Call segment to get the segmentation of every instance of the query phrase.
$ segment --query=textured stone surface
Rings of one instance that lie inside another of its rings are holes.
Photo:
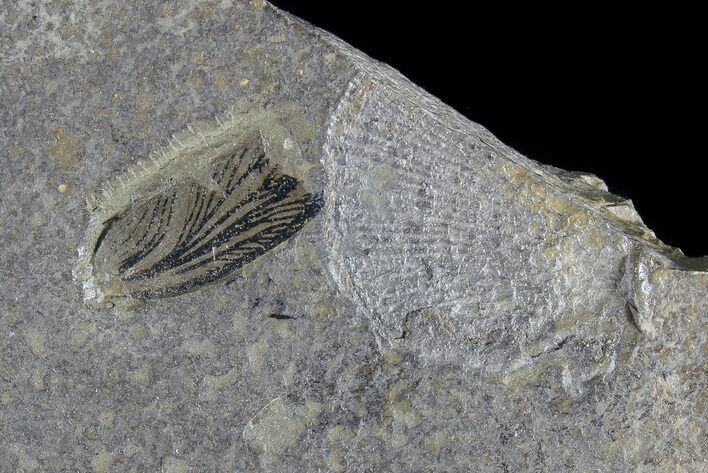
[[[700,471],[705,463],[705,367],[708,278],[705,259],[690,260],[655,239],[626,200],[609,194],[599,178],[548,167],[524,158],[391,70],[330,36],[259,1],[136,3],[105,1],[88,4],[5,2],[0,10],[0,188],[0,471]],[[179,296],[97,310],[84,305],[82,285],[72,275],[90,218],[85,199],[157,150],[170,148],[172,135],[216,117],[282,107],[296,103],[303,116],[283,125],[291,141],[268,142],[280,166],[323,196],[323,209],[299,232],[221,282]]]

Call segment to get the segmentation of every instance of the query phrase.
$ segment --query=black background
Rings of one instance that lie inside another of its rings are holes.
[[[706,191],[704,133],[706,118],[705,28],[698,12],[641,8],[621,11],[595,3],[587,6],[572,1],[572,7],[550,8],[504,6],[492,11],[473,2],[295,1],[276,0],[272,3],[338,36],[374,58],[386,62],[472,120],[483,125],[504,142],[532,159],[566,169],[591,172],[606,181],[611,192],[631,198],[645,223],[666,243],[681,248],[688,256],[708,255],[708,246],[702,232],[705,215]]]

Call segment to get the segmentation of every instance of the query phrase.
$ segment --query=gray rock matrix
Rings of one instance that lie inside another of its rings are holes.
[[[327,472],[704,471],[706,459],[706,329],[708,278],[706,259],[690,259],[657,240],[626,200],[608,193],[599,177],[548,167],[523,157],[385,65],[368,58],[336,38],[261,1],[93,2],[4,2],[0,4],[0,466],[1,472]],[[172,136],[215,118],[286,109],[299,110],[263,136],[268,155],[306,191],[321,197],[322,207],[298,232],[222,281],[176,296],[92,308],[76,268],[92,215],[85,202],[97,193],[158,150],[176,146]]]

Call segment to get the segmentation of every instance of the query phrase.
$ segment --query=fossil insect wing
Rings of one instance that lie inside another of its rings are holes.
[[[229,130],[210,136],[200,135],[201,141],[181,146],[155,164],[154,168],[134,177],[126,186],[107,199],[93,215],[87,243],[81,250],[83,262],[78,271],[83,281],[85,300],[95,303],[111,303],[121,299],[145,299],[172,296],[188,292],[223,278],[272,249],[296,233],[320,209],[320,199],[307,191],[299,180],[282,172],[268,155],[260,131],[255,127],[244,132]]]

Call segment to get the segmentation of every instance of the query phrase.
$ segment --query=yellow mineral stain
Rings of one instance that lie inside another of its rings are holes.
[[[424,443],[426,449],[432,454],[437,457],[442,449],[449,441],[450,434],[446,431],[438,431],[428,436]]]
[[[112,465],[114,460],[115,454],[108,451],[104,448],[92,459],[91,464],[92,468],[95,473],[107,473],[112,471]]]
[[[9,383],[11,381],[15,378],[16,371],[13,367],[4,361],[0,359],[0,379]]]
[[[579,208],[572,200],[564,196],[553,195],[551,194],[544,200],[549,208],[557,212],[571,215],[578,212]]]
[[[236,313],[233,317],[233,323],[232,334],[236,339],[241,340],[245,337],[249,330],[248,320],[244,315],[240,313]]]
[[[107,428],[112,426],[114,420],[116,415],[114,411],[110,410],[105,410],[100,413],[98,417],[98,421],[101,427]]]
[[[187,82],[189,86],[195,89],[203,88],[204,84],[204,80],[201,76],[194,72],[188,74],[187,78]]]
[[[30,472],[41,471],[40,466],[38,462],[32,458],[27,456],[24,454],[20,454],[18,459],[17,470],[15,471],[22,472]]]
[[[167,473],[188,473],[192,470],[186,461],[172,456],[168,456],[163,459],[162,464],[162,472]]]
[[[419,414],[414,410],[410,401],[406,399],[395,403],[391,407],[391,412],[395,420],[409,428],[413,428],[419,425],[421,421]]]
[[[155,99],[154,95],[144,91],[137,94],[136,101],[136,116],[140,117],[144,117],[147,113],[155,104]]]
[[[331,64],[335,61],[336,57],[336,53],[332,52],[328,53],[325,53],[323,56],[326,64]]]
[[[260,451],[272,454],[279,454],[296,445],[309,422],[307,412],[301,417],[290,411],[279,396],[268,403],[246,424],[243,434],[245,440]]]
[[[145,362],[142,367],[136,370],[129,372],[127,376],[129,380],[136,384],[147,385],[149,384],[152,378],[152,366],[149,362]]]
[[[2,316],[1,318],[8,326],[13,327],[17,324],[18,320],[17,319],[17,312],[13,307],[7,306],[2,309]]]
[[[49,126],[49,130],[55,137],[53,141],[47,144],[47,151],[50,157],[62,171],[77,171],[80,167],[80,157],[83,153],[85,149],[81,140],[80,135],[69,133],[64,126],[55,123]]]
[[[282,376],[284,385],[289,386],[293,384],[295,373],[296,375],[297,368],[294,363],[290,363],[286,369],[284,371]]]
[[[355,434],[349,429],[341,425],[337,425],[330,429],[327,435],[327,440],[328,444],[334,444],[340,442],[349,442],[354,438]]]
[[[550,401],[549,407],[552,413],[558,414],[562,414],[567,413],[570,409],[572,405],[572,401],[568,396],[562,395],[557,397]]]
[[[281,338],[286,339],[291,337],[293,332],[289,329],[289,325],[287,320],[281,320],[269,318],[269,322],[272,328]]]
[[[331,451],[325,460],[325,465],[328,471],[339,473],[346,471],[348,469],[342,464],[343,458],[343,453],[340,448],[336,448],[331,450]]]
[[[68,348],[72,351],[78,350],[80,348],[88,341],[90,335],[96,332],[96,327],[95,322],[88,322],[84,321],[76,325],[71,331],[68,343]]]
[[[552,387],[561,388],[561,379],[552,373],[559,371],[563,371],[567,366],[567,362],[561,354],[556,356],[546,356],[542,358],[538,358],[537,362],[520,368],[508,374],[500,379],[501,385],[511,394],[515,396],[522,395],[526,387],[540,384],[542,380],[547,381]]]
[[[36,329],[32,329],[27,332],[27,337],[30,349],[33,354],[37,356],[42,356],[46,353],[45,342],[45,335],[37,330]]]
[[[195,64],[199,64],[200,65],[205,63],[205,60],[204,55],[202,51],[197,51],[199,52],[193,52],[191,55],[191,62]],[[210,12],[209,9],[202,10],[209,16],[213,10],[213,7]]]
[[[172,16],[175,14],[176,7],[177,6],[168,2],[166,3],[165,3],[160,7],[162,15],[167,17]]]
[[[319,416],[323,410],[323,406],[319,403],[315,401],[307,400],[306,399],[305,404],[303,411],[303,416],[301,420],[304,424],[304,425],[309,426],[315,424],[318,420]]]
[[[226,374],[219,376],[214,376],[208,375],[204,378],[200,396],[201,399],[206,400],[216,400],[220,391],[229,386],[238,380],[240,375],[240,369],[233,369]]]
[[[337,313],[335,308],[330,302],[326,301],[320,301],[315,304],[313,308],[313,317],[317,320],[323,321],[324,320],[332,320],[337,318]]]
[[[384,420],[384,422],[380,423],[375,423],[371,430],[373,435],[378,438],[382,440],[386,441],[390,440],[390,435],[388,429],[390,422],[390,418]]]
[[[391,404],[400,398],[401,393],[406,391],[410,387],[409,383],[405,380],[400,380],[388,388],[386,394],[386,398]]]
[[[399,353],[394,351],[388,350],[383,350],[383,360],[385,365],[390,366],[394,366],[399,364],[403,361],[404,357]]]
[[[357,417],[361,419],[365,418],[368,414],[368,410],[366,407],[366,403],[362,401],[363,402],[356,402],[353,407],[353,411]]]
[[[390,436],[390,445],[394,448],[401,448],[408,444],[410,441],[409,437],[403,433],[394,431]]]
[[[185,342],[184,347],[191,355],[196,356],[202,356],[209,357],[214,355],[215,349],[214,344],[209,340],[198,340],[192,339]]]
[[[587,311],[580,310],[577,312],[572,312],[564,315],[560,318],[554,322],[554,330],[558,332],[563,333],[571,331],[582,319],[589,319],[592,315]]]
[[[46,385],[45,380],[47,372],[41,369],[34,372],[32,378],[32,382],[33,388],[37,391],[41,391],[45,389]]]
[[[303,143],[315,139],[317,128],[311,121],[294,116],[285,118],[286,127],[287,126],[299,142]]]
[[[241,49],[241,58],[243,62],[254,63],[260,63],[262,59],[262,48],[260,44],[250,44],[244,45]]]
[[[34,212],[30,215],[29,222],[29,227],[32,229],[38,229],[43,227],[47,224],[48,220],[47,216],[45,214],[38,212]]]
[[[267,344],[263,341],[259,341],[248,346],[246,349],[247,356],[251,370],[254,374],[258,374],[262,371],[263,367],[263,358],[262,353],[267,349]]]
[[[146,338],[149,334],[148,330],[143,324],[139,323],[135,323],[128,328],[129,332],[131,336],[135,339],[142,339]]]
[[[248,79],[244,78],[239,81],[239,84],[244,87],[248,85],[250,81]]]
[[[214,83],[218,89],[222,92],[226,91],[229,87],[231,83],[231,76],[224,71],[225,70],[218,68],[220,69],[214,69],[211,73],[211,77]]]
[[[58,189],[59,192],[62,193],[66,192],[67,188],[67,186],[66,185],[62,183],[63,184],[59,184]]]

